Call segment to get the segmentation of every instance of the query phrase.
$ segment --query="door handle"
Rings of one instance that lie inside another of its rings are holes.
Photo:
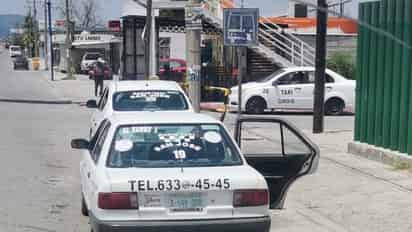
[[[88,178],[92,177],[91,176],[90,172],[88,172],[87,175]]]
[[[295,90],[301,90],[301,88],[296,87]]]
[[[330,86],[326,86],[326,89],[330,90],[334,89]]]

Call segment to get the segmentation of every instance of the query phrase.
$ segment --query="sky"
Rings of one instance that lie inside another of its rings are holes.
[[[268,16],[274,16],[283,15],[287,14],[288,0],[245,0],[245,7],[259,7],[261,11],[261,15]],[[120,17],[121,11],[121,4],[118,3],[124,0],[95,0],[99,3],[100,9],[99,13],[101,18],[105,20],[110,19],[115,19]],[[3,3],[0,9],[0,14],[18,14],[25,15],[28,10],[28,3],[26,3],[34,0],[1,0],[2,4]],[[346,10],[346,13],[354,17],[357,15],[357,5],[359,0],[353,0],[352,4],[349,4]],[[62,2],[59,0],[51,0],[52,4]],[[39,18],[42,18],[42,12],[39,6]],[[234,0],[239,6],[241,0]],[[310,2],[316,2],[316,0],[304,0]],[[337,0],[328,0],[331,2],[337,2]],[[37,0],[38,3],[43,2],[43,0]],[[78,0],[71,0],[74,1],[80,1]]]

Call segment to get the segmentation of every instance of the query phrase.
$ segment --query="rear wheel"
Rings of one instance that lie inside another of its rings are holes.
[[[344,101],[338,98],[332,98],[327,101],[325,105],[325,114],[330,115],[339,115],[343,114],[344,108],[345,108],[345,104]]]
[[[83,216],[89,216],[88,213],[87,205],[86,204],[83,195],[82,197],[81,208],[81,212]]]
[[[265,100],[263,98],[259,97],[251,97],[253,98],[249,99],[246,105],[246,112],[249,114],[263,114],[265,109],[267,105]]]

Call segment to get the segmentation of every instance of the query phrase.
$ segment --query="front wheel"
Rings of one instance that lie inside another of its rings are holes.
[[[334,116],[343,114],[344,108],[345,108],[345,104],[342,99],[334,98],[329,100],[328,100],[325,105],[325,114],[328,115],[332,115]]]
[[[249,99],[246,105],[246,112],[249,114],[263,114],[265,109],[266,109],[266,104],[265,100],[260,97],[251,97],[253,98]]]

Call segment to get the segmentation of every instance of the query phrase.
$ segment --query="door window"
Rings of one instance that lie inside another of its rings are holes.
[[[299,177],[313,172],[317,166],[318,149],[295,128],[287,122],[281,119],[244,117],[237,121],[236,125],[235,138],[239,145],[249,165],[261,173],[266,179],[270,192],[270,204],[271,208],[281,208],[286,196],[287,190],[294,181]]]
[[[107,124],[107,119],[103,121],[102,121],[99,126],[97,130],[94,134],[94,135],[89,142],[89,148],[90,154],[92,153],[95,148],[98,139],[102,133],[104,129],[106,124]]]
[[[107,136],[108,132],[110,128],[110,122],[107,121],[104,125],[102,130],[98,137],[97,141],[91,154],[94,162],[97,163],[101,154],[101,151]]]
[[[316,75],[315,77],[315,72],[311,71],[313,72],[309,72],[309,82],[311,83],[315,83]],[[326,72],[325,76],[326,80],[326,83],[334,83],[334,79],[328,74]]]
[[[300,72],[295,72],[289,73],[278,79],[276,82],[277,85],[292,85],[303,84],[307,84],[311,83],[310,80],[309,76],[307,72],[299,71]]]

